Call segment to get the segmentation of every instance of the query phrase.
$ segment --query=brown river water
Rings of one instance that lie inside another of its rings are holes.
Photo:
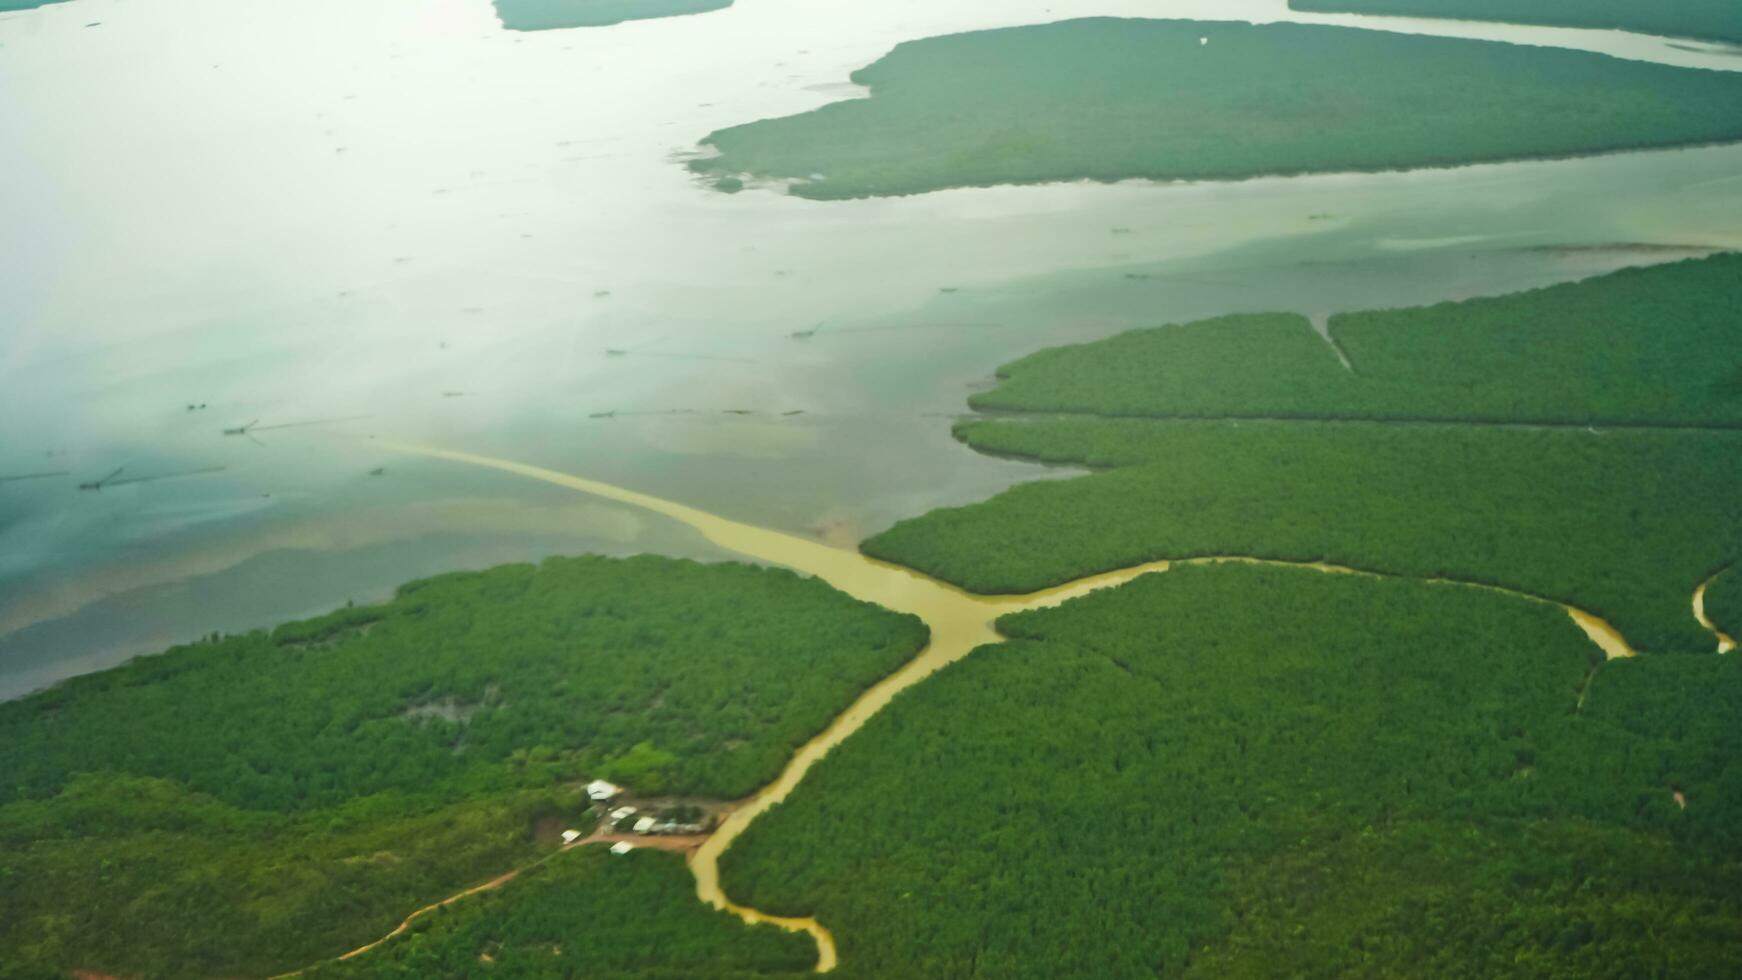
[[[833,935],[816,919],[773,916],[731,901],[719,880],[718,860],[746,828],[796,788],[814,764],[857,731],[897,695],[981,646],[1001,642],[995,620],[1008,613],[1053,607],[1098,590],[1117,587],[1146,574],[1164,573],[1176,565],[1227,561],[1309,568],[1331,574],[1374,574],[1342,566],[1277,562],[1241,557],[1195,559],[1190,562],[1157,561],[1093,576],[1024,596],[982,596],[969,593],[906,569],[808,539],[724,518],[690,506],[594,480],[525,463],[447,449],[392,442],[385,447],[398,452],[496,470],[642,509],[687,525],[734,556],[783,566],[818,577],[853,597],[921,618],[931,631],[930,643],[917,657],[864,692],[824,730],[798,749],[778,778],[736,808],[690,857],[699,899],[751,923],[764,922],[812,935],[819,947],[818,972],[828,972],[838,963]],[[1575,624],[1611,659],[1634,655],[1625,638],[1607,622],[1587,612],[1563,606]],[[1543,603],[1547,600],[1488,586],[1469,586]]]
[[[1261,309],[1329,313],[1501,293],[1742,244],[1742,146],[1381,174],[1336,174],[1215,184],[1058,184],[819,204],[759,191],[725,197],[697,185],[677,162],[711,130],[863,95],[846,77],[905,39],[1093,14],[1304,21],[1568,47],[1686,67],[1742,70],[1735,50],[1611,32],[1288,13],[1283,0],[1091,0],[1056,12],[1049,0],[742,0],[717,13],[596,30],[508,34],[483,0],[303,0],[80,0],[0,17],[0,264],[0,474],[64,474],[0,485],[0,699],[215,630],[243,630],[378,597],[416,575],[579,551],[747,558],[811,573],[854,597],[920,616],[933,632],[926,651],[867,691],[692,854],[699,897],[718,908],[813,935],[822,971],[836,964],[833,936],[814,919],[778,919],[730,902],[718,879],[718,860],[738,836],[901,691],[998,637],[998,616],[1056,604],[1172,566],[1160,561],[1020,597],[979,597],[840,547],[903,517],[973,500],[1053,471],[961,451],[949,421],[994,367],[1030,350],[1170,321]],[[1600,618],[1566,610],[1608,657],[1630,655],[1626,640]],[[200,473],[81,494],[75,485],[121,467],[129,478]],[[553,468],[411,444],[413,440],[544,460]],[[257,437],[220,433],[261,419]]]
[[[959,451],[948,430],[967,393],[1001,363],[1037,348],[1229,312],[1292,310],[1314,315],[1502,293],[1742,243],[1742,146],[1380,174],[1339,174],[1220,183],[1082,183],[956,190],[905,198],[816,203],[758,190],[729,196],[702,187],[680,164],[709,131],[864,94],[847,77],[904,39],[1086,15],[1313,21],[1575,48],[1686,67],[1742,69],[1731,50],[1613,32],[1290,14],[1282,0],[1086,0],[1063,11],[1048,0],[742,0],[718,12],[583,31],[504,32],[486,0],[303,0],[73,0],[0,17],[0,266],[0,476],[56,474],[0,484],[0,698],[216,631],[236,632],[387,596],[399,582],[446,571],[576,552],[722,557],[717,543],[616,501],[577,501],[552,485],[395,456],[358,437],[376,433],[527,458],[817,541],[857,540],[898,520],[1059,472]],[[120,468],[127,483],[83,493],[76,487]]]
[[[1701,583],[1694,593],[1692,603],[1693,613],[1696,619],[1701,625],[1716,637],[1718,653],[1727,653],[1735,651],[1737,647],[1737,641],[1721,629],[1708,617],[1705,606],[1705,598],[1708,588],[1717,577],[1715,574],[1711,579]]]

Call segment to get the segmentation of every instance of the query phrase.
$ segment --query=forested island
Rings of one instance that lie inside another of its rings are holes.
[[[494,0],[497,15],[505,28],[520,31],[532,31],[609,26],[629,21],[704,13],[729,7],[734,0]]]
[[[552,852],[556,828],[590,826],[582,782],[604,776],[638,792],[735,799],[773,778],[790,755],[865,688],[917,654],[928,635],[920,621],[850,599],[820,582],[782,570],[645,557],[563,559],[449,575],[406,585],[393,601],[241,636],[218,637],[86,676],[0,707],[0,943],[11,976],[57,975],[75,967],[117,975],[179,978],[274,974],[331,957],[383,936],[414,910]]]
[[[1654,0],[1648,3],[1627,0],[1452,0],[1288,0],[1293,10],[1481,20],[1524,24],[1622,30],[1669,36],[1742,43],[1742,7],[1730,0]]]
[[[819,199],[912,194],[946,188],[1079,180],[1213,180],[1279,174],[1419,168],[1727,141],[1742,138],[1742,78],[1733,73],[1675,68],[1576,51],[1312,25],[1094,18],[906,41],[852,77],[871,97],[834,103],[800,115],[763,120],[715,132],[702,141],[718,155],[691,161],[691,169],[738,187],[747,178],[790,181],[793,194]]]
[[[1742,777],[1733,763],[1742,741],[1733,721],[1742,706],[1742,658],[1705,655],[1609,662],[1554,608],[1467,587],[1229,564],[1175,569],[1047,611],[1007,617],[999,626],[1012,641],[974,654],[904,695],[820,765],[794,796],[750,829],[725,859],[726,881],[737,898],[778,914],[816,914],[836,930],[844,977],[1432,976],[1444,978],[1726,976],[1742,943]]]

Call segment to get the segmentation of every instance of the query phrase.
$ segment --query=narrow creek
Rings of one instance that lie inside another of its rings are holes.
[[[1693,596],[1692,605],[1694,616],[1701,625],[1715,636],[1718,644],[1717,652],[1721,654],[1734,651],[1737,647],[1737,641],[1725,632],[1709,618],[1705,606],[1705,597],[1709,586],[1729,569],[1725,569],[1713,575],[1698,586]]]
[[[732,902],[720,885],[718,865],[721,855],[761,815],[788,796],[818,760],[857,731],[898,694],[982,645],[1002,642],[994,624],[999,616],[1014,612],[1049,608],[1098,590],[1120,586],[1148,573],[1164,572],[1177,565],[1231,562],[1311,568],[1327,573],[1396,577],[1344,566],[1232,556],[1153,562],[1091,576],[1023,596],[977,596],[901,567],[788,534],[737,522],[679,503],[605,483],[525,463],[459,451],[401,443],[383,443],[384,447],[397,452],[493,469],[557,485],[666,516],[695,529],[718,546],[744,556],[813,575],[856,598],[920,617],[931,630],[931,642],[917,657],[864,692],[824,730],[800,748],[777,778],[739,806],[691,856],[690,865],[701,901],[734,914],[748,923],[769,923],[810,934],[818,944],[817,972],[828,972],[837,965],[838,955],[833,935],[813,917],[778,917]],[[1491,591],[1561,607],[1609,659],[1635,655],[1625,638],[1610,624],[1595,615],[1544,598],[1488,585],[1432,580]]]

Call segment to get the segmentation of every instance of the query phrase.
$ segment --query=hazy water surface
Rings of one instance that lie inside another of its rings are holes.
[[[1157,322],[1262,308],[1315,313],[1497,293],[1742,242],[1742,148],[1724,147],[1414,173],[1254,180],[1235,184],[1079,185],[952,191],[905,199],[812,203],[764,191],[719,195],[691,179],[679,162],[712,129],[857,95],[846,75],[909,37],[1086,14],[1281,18],[1278,2],[1085,3],[744,0],[717,12],[573,31],[506,32],[488,1],[73,0],[0,20],[0,476],[63,471],[69,475],[0,484],[0,697],[215,629],[236,630],[376,596],[412,575],[580,550],[718,555],[695,535],[634,513],[383,450],[380,439],[410,439],[538,462],[845,546],[903,516],[974,499],[1045,470],[970,454],[949,439],[950,417],[997,364],[1034,348]],[[1691,66],[1742,68],[1724,49],[1602,32],[1379,20],[1389,27],[1567,45]],[[116,469],[142,482],[78,491]],[[258,419],[249,436],[219,434]]]

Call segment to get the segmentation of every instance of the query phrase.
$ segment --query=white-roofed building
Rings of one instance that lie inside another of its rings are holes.
[[[616,843],[609,849],[611,854],[619,856],[625,855],[635,849],[635,845],[626,841],[621,841]]]
[[[561,840],[564,845],[570,845],[583,836],[578,830],[569,829],[563,831],[561,835]]]
[[[595,802],[606,802],[624,793],[622,788],[604,780],[595,780],[586,785],[586,791],[590,799]]]

